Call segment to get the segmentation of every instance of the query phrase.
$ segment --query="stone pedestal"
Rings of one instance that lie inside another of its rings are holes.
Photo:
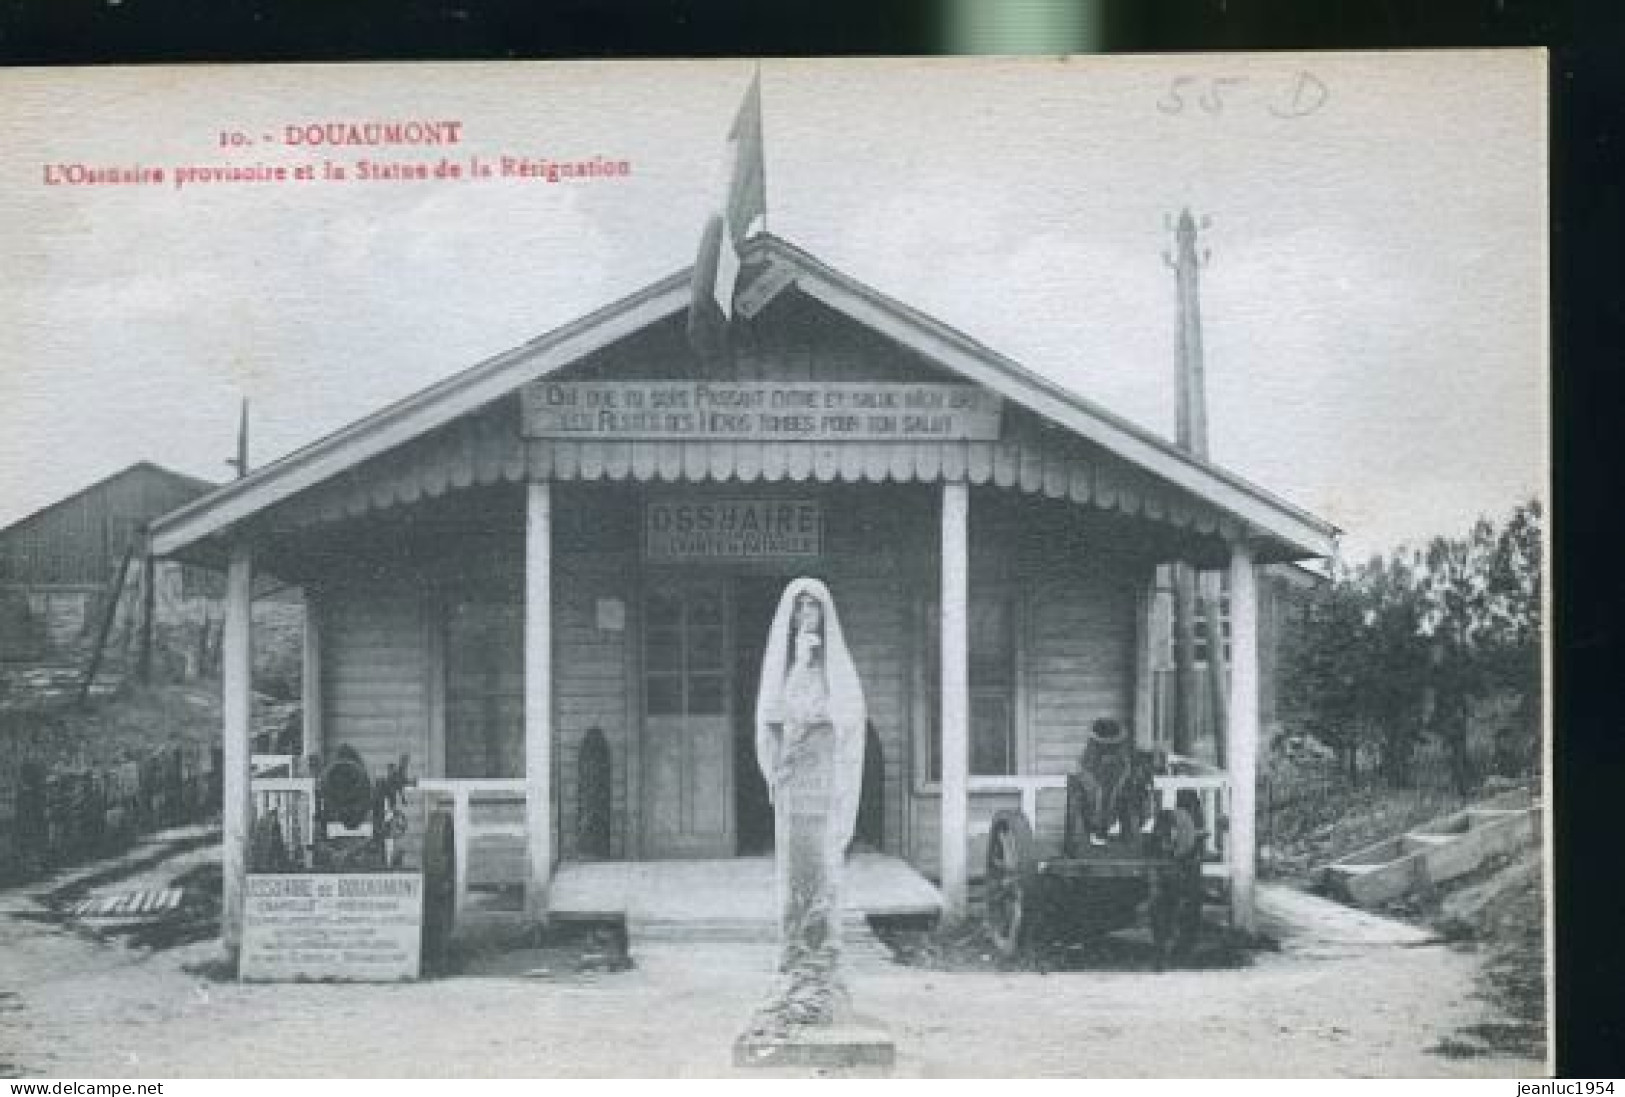
[[[779,1035],[759,1035],[746,1032],[734,1044],[734,1066],[742,1068],[850,1071],[889,1070],[895,1063],[895,1044],[888,1031],[877,1024],[854,1019],[850,1022],[815,1026],[799,1026]]]
[[[834,729],[826,724],[808,729],[788,750],[790,762],[776,793],[777,878],[781,908],[782,949],[775,988],[733,1047],[736,1067],[827,1070],[888,1070],[895,1061],[895,1043],[883,1026],[853,1014],[842,970],[841,944],[844,843],[832,823],[837,800]]]

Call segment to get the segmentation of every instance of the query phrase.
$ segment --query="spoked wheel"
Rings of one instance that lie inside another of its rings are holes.
[[[424,878],[424,903],[422,941],[422,954],[425,965],[437,973],[445,973],[449,956],[449,944],[454,928],[456,894],[455,853],[455,837],[451,815],[442,809],[430,814],[425,833],[423,852]]]
[[[985,906],[988,929],[995,947],[1002,956],[1013,957],[1030,936],[1033,922],[1037,874],[1031,825],[1020,811],[1000,811],[990,827],[985,880],[986,890]]]
[[[1200,927],[1202,894],[1201,867],[1201,835],[1194,818],[1186,808],[1180,807],[1171,812],[1164,811],[1158,822],[1158,832],[1169,864],[1154,874],[1149,912],[1153,938],[1156,947],[1158,970],[1193,947]]]

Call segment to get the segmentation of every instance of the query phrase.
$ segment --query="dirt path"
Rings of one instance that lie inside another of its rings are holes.
[[[32,893],[0,893],[1,1062],[26,1075],[85,1076],[683,1076],[728,1074],[730,1044],[766,985],[774,950],[761,946],[635,946],[632,971],[537,979],[514,974],[393,986],[250,986],[217,982],[187,972],[217,954],[209,941],[154,952],[96,939],[40,918]],[[858,1008],[890,1026],[899,1046],[898,1074],[920,1076],[1536,1075],[1544,1066],[1528,1060],[1453,1060],[1427,1051],[1455,1030],[1484,1019],[1484,1004],[1471,996],[1479,957],[1444,945],[1359,944],[1319,930],[1297,935],[1238,971],[935,973],[876,961],[861,965],[852,978]]]

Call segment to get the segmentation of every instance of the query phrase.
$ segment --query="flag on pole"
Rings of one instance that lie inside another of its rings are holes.
[[[727,187],[720,210],[707,219],[693,273],[688,331],[691,344],[703,357],[713,357],[726,352],[728,326],[732,319],[742,252],[751,232],[766,218],[765,181],[760,93],[760,75],[758,71],[745,95],[728,136]]]

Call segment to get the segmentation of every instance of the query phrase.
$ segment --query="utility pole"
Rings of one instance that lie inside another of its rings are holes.
[[[1198,573],[1192,564],[1182,561],[1173,565],[1176,688],[1175,753],[1189,753],[1197,737],[1202,683],[1195,664],[1197,617],[1203,618],[1217,763],[1225,764],[1228,697],[1221,614],[1222,582],[1217,572]],[[1180,213],[1175,230],[1174,254],[1164,253],[1164,260],[1175,271],[1177,300],[1176,356],[1177,407],[1176,445],[1204,461],[1209,457],[1200,299],[1200,272],[1210,259],[1209,251],[1198,248],[1198,224],[1187,207]],[[1210,221],[1204,216],[1200,226],[1206,228]]]
[[[239,430],[235,457],[227,459],[226,463],[235,469],[237,479],[243,479],[249,472],[248,456],[249,442],[249,400],[245,397],[241,400]]]
[[[155,611],[156,607],[156,563],[152,553],[150,533],[144,527],[140,533],[142,563],[140,633],[138,663],[138,678],[144,684],[150,684]]]

